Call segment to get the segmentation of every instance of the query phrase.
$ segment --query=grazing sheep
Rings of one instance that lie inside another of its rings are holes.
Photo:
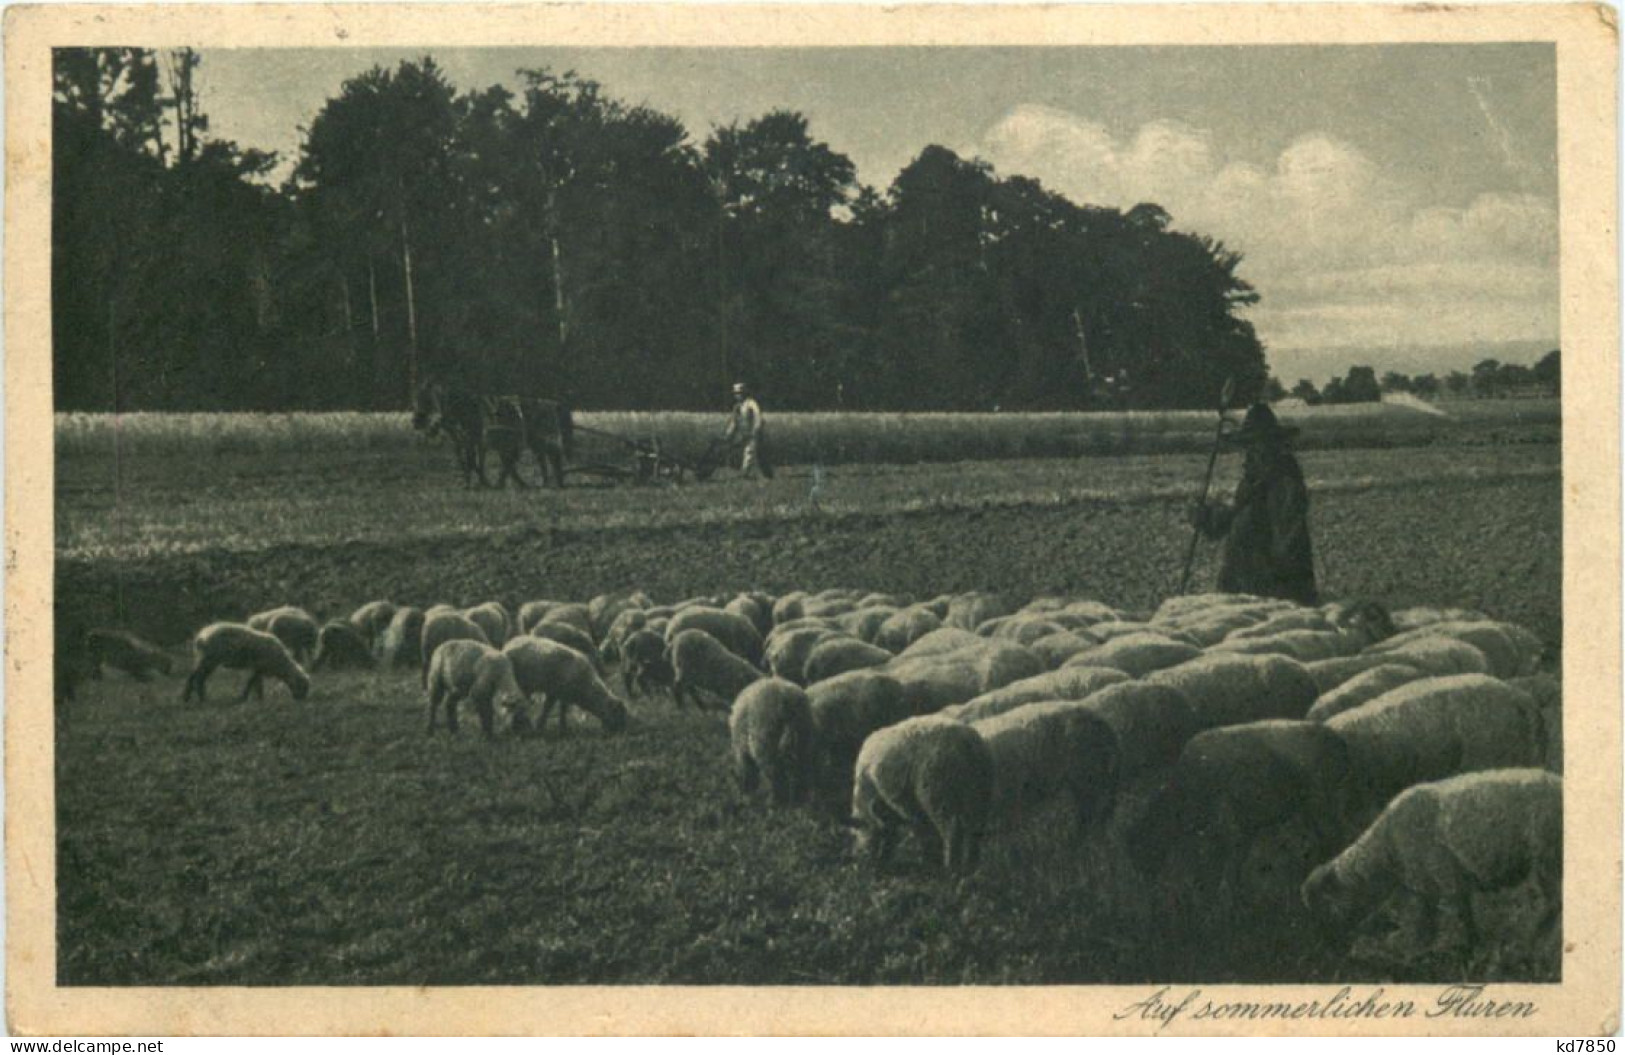
[[[601,660],[605,662],[616,662],[623,656],[623,644],[630,635],[639,630],[645,629],[649,621],[649,617],[645,609],[629,608],[621,611],[614,619],[601,638],[598,653]]]
[[[912,717],[913,713],[905,697],[902,685],[896,679],[878,671],[867,669],[841,674],[813,685],[807,691],[818,745],[830,771],[844,781],[850,778],[858,754],[865,739],[878,730]]]
[[[543,620],[533,627],[528,636],[554,641],[572,648],[584,655],[591,661],[595,670],[602,676],[604,672],[597,649],[591,637],[572,624]]]
[[[206,681],[215,669],[222,667],[251,672],[237,701],[245,701],[252,691],[260,700],[264,698],[263,679],[268,676],[278,679],[288,687],[295,700],[303,700],[309,692],[309,678],[280,639],[267,632],[259,631],[242,624],[220,622],[208,626],[197,632],[192,641],[193,667],[185,683],[182,699],[183,704],[195,693],[199,702],[206,702]]]
[[[1324,722],[1337,715],[1362,705],[1397,687],[1429,676],[1416,668],[1403,663],[1387,663],[1370,669],[1350,679],[1328,692],[1320,694],[1306,716],[1311,721]]]
[[[995,594],[979,591],[974,591],[954,596],[949,604],[947,613],[943,620],[943,625],[972,631],[981,624],[997,617],[1009,614],[1011,609],[1007,602]]]
[[[1181,692],[1188,699],[1201,729],[1274,719],[1302,719],[1318,695],[1314,681],[1302,665],[1279,655],[1243,655],[1210,653],[1188,662],[1153,673],[1145,679],[1148,683],[1168,686]]]
[[[549,611],[566,603],[556,600],[541,599],[528,601],[521,604],[517,613],[517,626],[520,634],[527,634]]]
[[[1507,683],[1529,695],[1539,709],[1546,747],[1545,766],[1549,771],[1559,774],[1563,773],[1563,738],[1562,689],[1560,680],[1552,674],[1539,674],[1511,679]]]
[[[422,674],[423,682],[427,688],[432,659],[439,646],[451,640],[470,640],[489,645],[490,640],[478,625],[456,610],[436,607],[426,613],[421,633],[421,644],[420,653],[424,659]]]
[[[565,645],[535,636],[520,636],[504,645],[503,653],[511,664],[519,687],[525,698],[541,692],[545,697],[543,708],[533,728],[541,733],[554,707],[558,707],[558,730],[566,733],[568,709],[577,706],[595,717],[606,731],[613,733],[623,730],[629,722],[627,706],[600,679],[587,656]]]
[[[1200,730],[1194,710],[1185,696],[1174,688],[1132,681],[1106,685],[1080,701],[1105,721],[1117,737],[1119,779],[1125,782],[1147,772],[1173,765],[1187,742]]]
[[[947,654],[966,649],[979,649],[987,646],[990,642],[972,632],[957,628],[943,627],[929,632],[918,638],[897,654],[897,660],[913,659]],[[876,640],[884,648],[886,643]]]
[[[1019,614],[997,618],[976,628],[978,635],[998,640],[1006,640],[1028,647],[1041,638],[1054,634],[1066,632],[1066,628],[1059,623],[1043,616]]]
[[[1418,642],[1441,639],[1451,639],[1470,645],[1484,655],[1491,675],[1504,679],[1533,674],[1538,670],[1545,646],[1533,633],[1515,624],[1489,621],[1472,622],[1442,621],[1405,632],[1373,646],[1371,652],[1401,651]]]
[[[1086,832],[1110,812],[1118,782],[1117,739],[1109,724],[1077,700],[1032,704],[1007,713],[971,723],[970,727],[985,739],[994,762],[994,814],[1016,827],[1053,797],[1066,792],[1076,804],[1080,831]]]
[[[822,597],[807,598],[802,607],[804,617],[833,618],[848,614],[856,610],[855,601],[844,597]]]
[[[1329,630],[1296,629],[1265,636],[1250,637],[1233,635],[1213,646],[1212,651],[1257,655],[1270,654],[1283,655],[1303,663],[1354,655],[1392,635],[1393,627],[1385,609],[1372,602],[1365,602],[1347,609],[1338,628]]]
[[[119,670],[142,682],[149,681],[155,672],[160,672],[167,676],[173,674],[172,658],[161,649],[131,632],[111,629],[93,629],[83,635],[82,644],[87,672],[91,678],[100,678],[104,666]]]
[[[377,651],[384,668],[392,670],[402,667],[420,668],[424,663],[421,651],[423,626],[425,621],[425,613],[421,609],[410,606],[402,606],[396,610],[378,642]]]
[[[1261,620],[1250,623],[1231,632],[1226,639],[1233,640],[1272,636],[1291,631],[1335,632],[1339,625],[1323,610],[1316,608],[1293,608],[1270,613]]]
[[[621,645],[623,679],[629,691],[640,696],[661,689],[671,689],[676,676],[666,654],[666,644],[663,636],[648,630],[638,630],[630,634]]]
[[[984,647],[944,654],[895,660],[881,669],[903,683],[905,695],[916,714],[929,714],[1007,685],[1045,672],[1045,665],[1033,652],[1016,645],[1002,642],[984,641]]]
[[[928,610],[940,620],[945,619],[954,595],[942,594],[927,601],[918,602],[917,606]]]
[[[622,612],[634,610],[644,610],[652,604],[651,598],[640,590],[603,593],[595,596],[588,602],[589,630],[594,640],[601,640]]]
[[[1053,613],[1051,617],[1073,629],[1090,626],[1096,623],[1118,621],[1123,615],[1115,609],[1099,601],[1084,599],[1068,601],[1058,612]]]
[[[256,614],[247,620],[247,625],[252,629],[268,632],[277,637],[300,663],[306,662],[317,646],[318,626],[314,618],[303,609],[293,606],[285,606]]]
[[[1444,622],[1481,622],[1490,619],[1487,615],[1476,610],[1456,608],[1414,607],[1394,612],[1392,616],[1396,631],[1402,632],[1433,624]]]
[[[804,667],[803,680],[808,686],[846,672],[885,665],[894,658],[891,652],[855,638],[836,636],[820,641],[811,651]]]
[[[1513,887],[1532,877],[1544,900],[1544,912],[1533,933],[1544,934],[1560,914],[1563,854],[1562,779],[1543,770],[1516,768],[1470,773],[1412,787],[1399,795],[1349,848],[1314,870],[1300,888],[1304,904],[1337,938],[1348,939],[1356,927],[1392,898],[1409,901],[1409,928],[1418,946],[1430,950],[1438,940],[1439,908],[1448,907],[1459,918],[1461,943],[1469,950],[1478,947],[1480,937],[1473,913],[1473,894]]]
[[[1535,703],[1525,692],[1485,675],[1473,674],[1413,681],[1324,723],[1346,740],[1363,778],[1365,806],[1373,810],[1411,785],[1477,770],[1541,765],[1545,756],[1544,732]]]
[[[705,710],[705,697],[710,696],[720,701],[718,709],[726,710],[746,687],[765,676],[758,668],[741,658],[704,630],[690,627],[668,638],[667,654],[674,676],[671,694],[678,708],[682,708],[687,700],[692,700],[698,709]]]
[[[1186,620],[1151,623],[1154,629],[1179,632],[1202,648],[1211,647],[1236,632],[1255,626],[1268,617],[1268,613],[1241,607],[1225,607],[1208,612],[1200,613]]]
[[[1292,602],[1280,599],[1265,598],[1252,595],[1227,593],[1210,593],[1170,597],[1164,600],[1153,615],[1151,621],[1155,623],[1179,622],[1195,618],[1226,608],[1244,608],[1262,613],[1299,607]]]
[[[773,625],[777,627],[785,623],[802,617],[805,602],[809,596],[806,591],[793,591],[778,598],[771,607],[770,614]]]
[[[1357,675],[1383,665],[1402,664],[1413,667],[1430,676],[1488,672],[1488,663],[1481,652],[1463,642],[1448,638],[1432,638],[1409,641],[1391,650],[1311,662],[1306,666],[1322,694],[1331,691]]]
[[[1197,646],[1197,641],[1183,630],[1167,625],[1157,625],[1138,621],[1116,620],[1093,624],[1088,628],[1091,635],[1097,637],[1104,643],[1131,636],[1149,634],[1189,646]]]
[[[549,607],[541,616],[539,620],[525,632],[529,633],[534,632],[535,626],[544,623],[564,624],[572,626],[591,637],[592,631],[591,617],[586,605],[573,603],[561,603]]]
[[[806,692],[783,679],[765,678],[750,685],[739,696],[730,712],[729,729],[736,776],[743,792],[749,794],[764,778],[775,803],[783,806],[808,796],[813,786],[813,757],[815,736],[810,704]]]
[[[512,636],[513,623],[505,607],[499,601],[489,601],[465,610],[462,614],[481,628],[492,646],[499,648]]]
[[[391,623],[397,610],[397,605],[385,600],[375,600],[359,606],[348,618],[349,623],[362,634],[370,649],[376,649],[381,638]]]
[[[427,733],[433,735],[438,711],[443,707],[448,731],[454,735],[458,730],[458,709],[463,700],[473,703],[484,735],[489,738],[495,733],[499,709],[506,723],[523,730],[523,720],[517,716],[525,698],[509,658],[483,641],[453,639],[440,644],[432,654],[426,684],[428,707]]]
[[[770,638],[765,649],[765,656],[767,664],[773,675],[798,684],[806,684],[805,671],[807,662],[815,648],[823,641],[843,636],[839,631],[819,626],[806,626],[782,632],[776,631]]]
[[[335,670],[372,670],[375,666],[375,659],[365,634],[351,622],[333,620],[323,625],[319,632],[317,646],[309,668],[313,672],[325,668]]]
[[[1065,630],[1039,638],[1028,646],[1045,661],[1046,665],[1053,669],[1059,667],[1072,657],[1102,643],[1100,639],[1082,630]]]
[[[1064,663],[1062,669],[1071,666],[1108,667],[1121,670],[1133,677],[1142,677],[1155,671],[1181,664],[1198,657],[1202,652],[1193,645],[1176,641],[1157,633],[1141,632],[1111,639],[1102,644],[1075,654]]]
[[[861,640],[871,644],[877,644],[876,639],[880,629],[891,616],[900,609],[887,606],[860,607],[853,612],[837,617],[836,622],[840,628]]]
[[[1239,889],[1239,870],[1258,835],[1295,819],[1305,822],[1322,854],[1335,853],[1344,843],[1353,765],[1349,750],[1340,737],[1322,724],[1304,721],[1272,720],[1205,730],[1192,738],[1181,752],[1166,784],[1154,795],[1145,813],[1128,835],[1131,858],[1142,874],[1157,875],[1177,847],[1181,859],[1205,871],[1221,872],[1232,891]]]
[[[920,640],[943,626],[941,618],[922,604],[900,609],[883,621],[875,633],[874,643],[894,653],[900,654]]]
[[[1108,686],[1130,680],[1128,675],[1114,668],[1079,667],[1052,671],[1016,681],[939,712],[945,716],[966,722],[973,722],[993,717],[1032,703],[1050,701],[1083,699]]]
[[[858,831],[858,849],[882,863],[889,858],[902,827],[912,827],[926,845],[939,844],[944,866],[951,871],[969,872],[975,867],[991,813],[995,779],[992,753],[983,737],[968,725],[939,717],[912,718],[874,733],[864,743],[854,772],[853,822]]]
[[[883,608],[898,609],[906,607],[912,603],[910,599],[902,595],[880,592],[869,592],[860,597],[856,603],[857,609]]]
[[[764,637],[771,631],[773,626],[770,607],[765,607],[754,598],[744,594],[740,594],[729,600],[723,607],[724,611],[743,618],[748,621],[760,636]]]
[[[680,611],[673,616],[665,631],[666,641],[671,642],[680,634],[689,629],[701,630],[721,643],[738,657],[750,664],[757,665],[762,661],[763,643],[762,637],[748,619],[715,607],[695,606]]]

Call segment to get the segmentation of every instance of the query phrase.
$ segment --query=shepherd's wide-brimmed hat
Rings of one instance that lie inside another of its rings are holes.
[[[1281,425],[1271,407],[1267,403],[1259,402],[1250,406],[1239,428],[1226,434],[1226,439],[1233,443],[1244,444],[1259,442],[1277,442],[1289,440],[1299,433],[1296,427]]]
[[[747,385],[743,382],[735,382],[732,386],[732,391],[734,395],[742,395],[747,393]]]

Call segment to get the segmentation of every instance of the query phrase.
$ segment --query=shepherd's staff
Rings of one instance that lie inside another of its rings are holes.
[[[1233,394],[1233,377],[1228,377],[1223,384],[1219,397],[1218,410],[1219,419],[1197,507],[1200,515],[1205,508],[1224,428],[1228,421],[1225,414]],[[1186,594],[1198,544],[1202,533],[1199,521],[1193,528],[1193,535],[1188,551],[1178,593],[1182,595]]]

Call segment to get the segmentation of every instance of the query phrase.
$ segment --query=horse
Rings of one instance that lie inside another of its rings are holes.
[[[485,410],[479,397],[472,392],[436,381],[421,384],[417,392],[412,426],[431,438],[443,433],[453,441],[458,466],[463,472],[465,487],[472,486],[475,479],[481,487],[489,486],[484,469],[485,447]]]
[[[466,487],[476,478],[480,486],[491,486],[484,472],[486,451],[494,451],[501,462],[497,486],[505,486],[509,479],[520,488],[527,486],[517,469],[525,446],[535,455],[544,485],[551,481],[556,488],[564,488],[564,460],[573,456],[573,414],[567,406],[560,401],[516,395],[483,395],[440,382],[430,382],[420,386],[413,426],[431,437],[443,432],[454,440]]]

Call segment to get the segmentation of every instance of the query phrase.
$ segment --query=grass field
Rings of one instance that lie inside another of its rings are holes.
[[[296,705],[278,688],[263,705],[229,703],[238,676],[218,674],[209,706],[180,705],[178,678],[141,685],[116,674],[87,686],[58,742],[59,979],[65,984],[338,984],[506,982],[875,983],[1550,979],[1556,955],[1414,958],[1371,936],[1342,958],[1310,933],[1286,885],[1260,872],[1255,899],[1232,908],[1136,880],[1111,834],[1080,845],[1053,838],[1066,812],[999,834],[974,877],[944,880],[909,854],[884,874],[850,858],[836,803],[786,812],[740,796],[727,777],[725,724],[654,700],[636,703],[634,729],[613,739],[586,722],[566,738],[485,744],[476,736],[424,738],[421,689],[410,675],[319,675],[311,699]],[[1194,453],[891,465],[793,466],[763,486],[724,473],[707,485],[471,494],[455,487],[448,450],[401,441],[227,448],[128,446],[117,469],[93,442],[65,446],[57,468],[58,616],[132,626],[173,647],[204,622],[290,601],[333,615],[378,595],[409,603],[575,597],[636,585],[663,599],[752,587],[773,591],[855,585],[924,595],[973,588],[1092,596],[1126,608],[1149,608],[1174,589],[1189,538],[1183,515],[1206,458]],[[1561,646],[1561,477],[1557,445],[1493,415],[1447,441],[1406,449],[1307,450],[1302,458],[1314,497],[1312,526],[1327,592],[1403,604],[1465,604],[1524,624]],[[1489,903],[1489,932],[1515,929],[1524,917],[1515,897]],[[1204,547],[1196,583],[1212,581],[1212,551]],[[1220,491],[1234,485],[1234,458],[1221,462]]]

